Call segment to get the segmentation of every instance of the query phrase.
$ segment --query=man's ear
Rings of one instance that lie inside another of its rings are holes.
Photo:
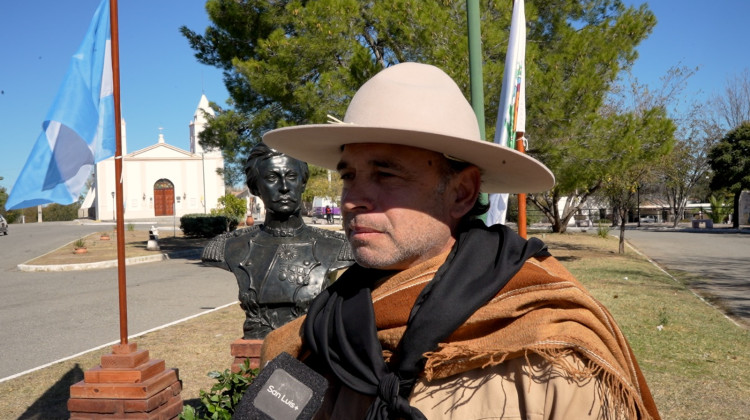
[[[479,170],[476,166],[469,166],[457,174],[454,179],[453,188],[454,193],[452,206],[450,214],[453,218],[460,219],[470,211],[474,205],[480,193],[481,179],[481,174]]]

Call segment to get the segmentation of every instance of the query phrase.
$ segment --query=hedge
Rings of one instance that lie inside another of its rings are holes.
[[[185,236],[194,237],[203,237],[210,238],[222,233],[232,231],[236,229],[238,222],[235,220],[226,216],[220,215],[192,214],[186,214],[180,218],[180,227]]]

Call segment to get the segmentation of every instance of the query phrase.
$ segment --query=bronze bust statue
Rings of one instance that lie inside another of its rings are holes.
[[[267,213],[263,223],[217,236],[204,248],[202,259],[204,263],[232,271],[238,282],[240,304],[246,314],[244,325],[244,339],[262,339],[271,331],[306,313],[311,300],[324,288],[334,281],[338,271],[349,266],[354,262],[350,247],[342,233],[307,226],[301,218],[301,195],[305,188],[309,173],[307,163],[297,160],[259,143],[251,150],[245,168],[248,187],[253,194],[261,197]]]

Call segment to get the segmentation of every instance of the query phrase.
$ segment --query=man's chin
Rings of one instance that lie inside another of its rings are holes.
[[[396,270],[401,269],[402,262],[398,258],[394,258],[392,253],[389,254],[373,252],[373,250],[353,247],[353,252],[354,258],[357,264],[365,268],[383,270]]]

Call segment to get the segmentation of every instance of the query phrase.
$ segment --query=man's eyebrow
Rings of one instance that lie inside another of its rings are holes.
[[[393,169],[401,171],[406,171],[406,166],[402,164],[397,161],[390,159],[374,159],[369,161],[368,160],[368,164],[375,167]]]
[[[380,168],[386,168],[393,169],[401,171],[406,171],[406,166],[394,160],[390,159],[372,159],[367,161],[367,165]],[[339,171],[349,168],[349,164],[345,161],[340,161],[337,165],[336,170]]]

